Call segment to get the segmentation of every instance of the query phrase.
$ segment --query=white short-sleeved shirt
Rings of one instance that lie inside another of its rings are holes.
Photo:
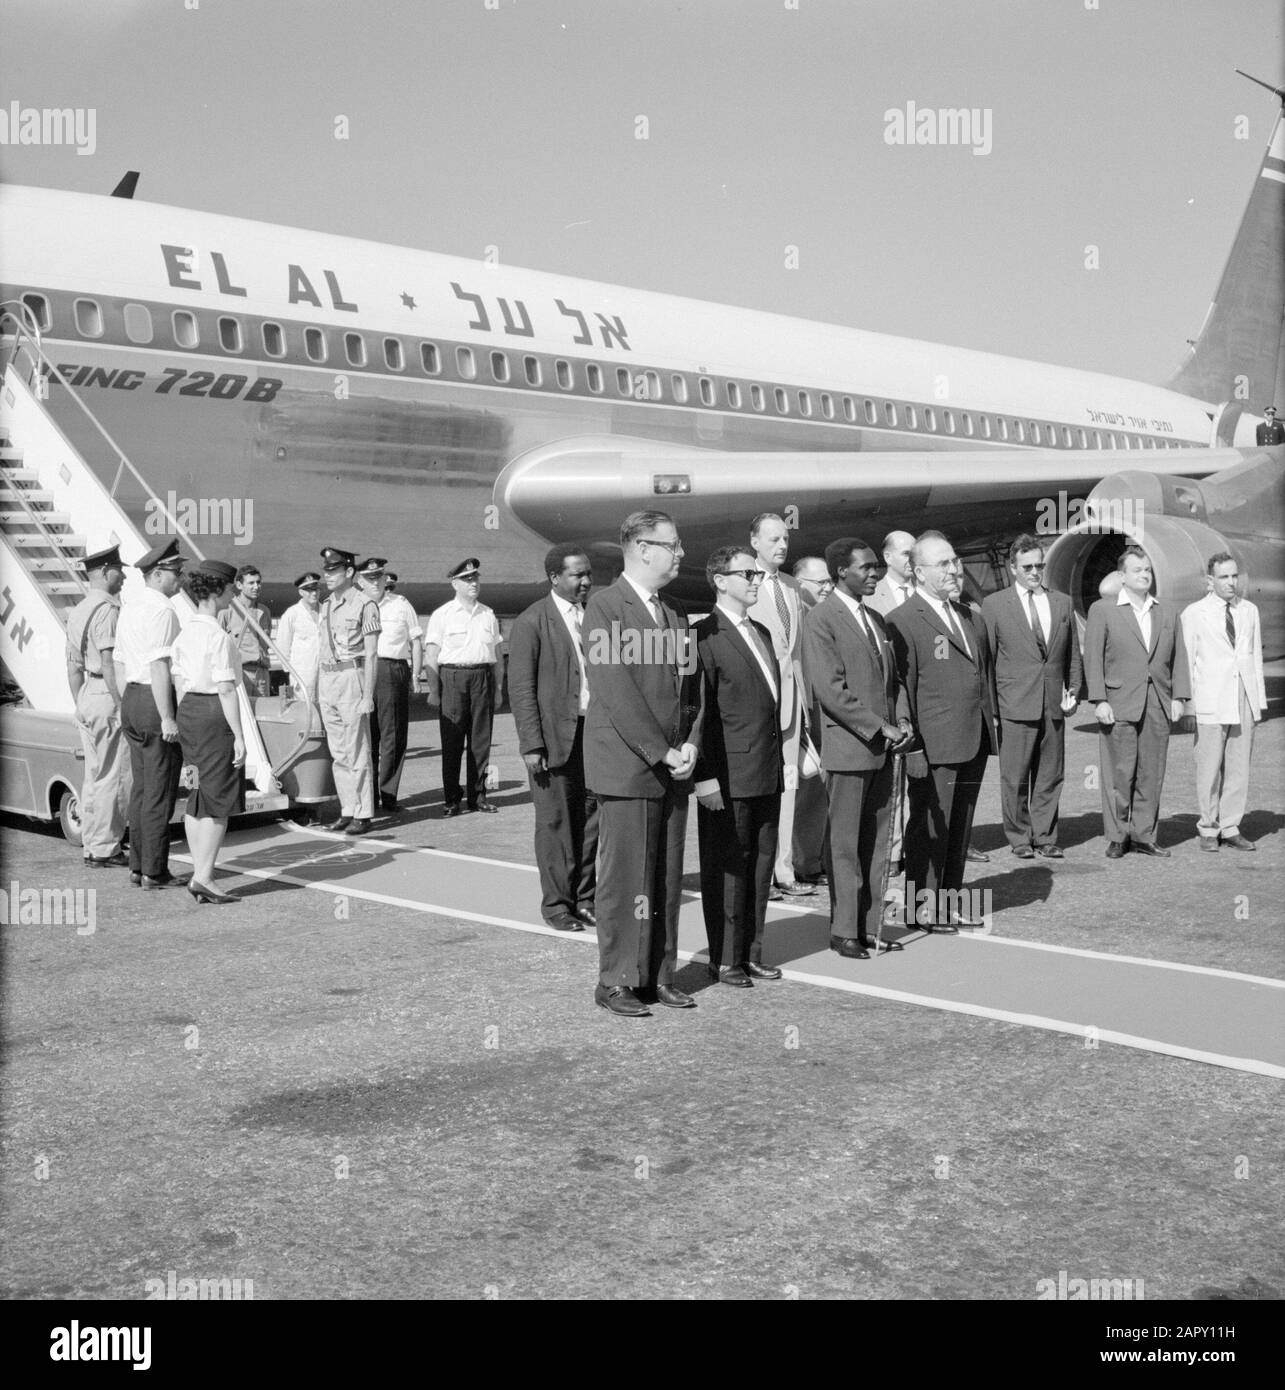
[[[319,612],[306,606],[300,601],[286,609],[281,618],[275,640],[289,665],[305,685],[311,687],[317,675],[320,650]]]
[[[379,604],[381,627],[377,651],[379,657],[409,661],[412,657],[412,641],[420,636],[419,620],[412,605],[404,596],[395,593],[383,595]]]
[[[186,693],[215,694],[220,683],[240,683],[242,676],[242,664],[233,638],[212,615],[198,613],[191,618],[174,641],[172,652],[172,671],[180,696]]]
[[[471,613],[456,598],[434,611],[429,620],[426,640],[429,645],[436,645],[440,648],[437,659],[437,666],[495,664],[501,639],[495,614],[488,606],[478,603]]]
[[[115,660],[124,667],[126,682],[144,684],[150,683],[150,665],[152,661],[169,658],[180,629],[179,619],[171,600],[155,589],[144,588],[123,604],[116,634]]]

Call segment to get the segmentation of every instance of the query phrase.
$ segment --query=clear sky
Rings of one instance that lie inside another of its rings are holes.
[[[1278,86],[1285,82],[1281,0],[574,0],[6,0],[0,68],[0,105],[94,108],[97,148],[88,158],[67,147],[0,146],[0,177],[13,182],[108,193],[127,168],[141,169],[140,198],[474,257],[493,244],[504,262],[1159,381],[1167,378],[1202,323],[1280,103],[1233,73],[1238,66]],[[886,112],[907,106],[989,111],[990,148],[888,144]],[[1085,269],[1086,246],[1098,247],[1099,269]]]

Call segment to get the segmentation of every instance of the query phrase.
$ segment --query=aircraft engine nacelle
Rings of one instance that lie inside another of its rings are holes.
[[[1269,658],[1285,652],[1285,615],[1282,611],[1285,588],[1285,551],[1281,494],[1285,468],[1285,449],[1253,451],[1244,462],[1202,481],[1130,470],[1105,478],[1086,497],[1079,517],[1047,551],[1046,586],[1069,594],[1080,619],[1098,598],[1101,581],[1115,570],[1120,553],[1131,541],[1140,544],[1152,560],[1155,594],[1180,610],[1207,593],[1206,566],[1211,555],[1230,552],[1239,566],[1241,592],[1259,606],[1265,655]]]

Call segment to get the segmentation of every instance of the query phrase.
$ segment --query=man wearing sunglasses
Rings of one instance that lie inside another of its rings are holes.
[[[1064,771],[1065,717],[1076,709],[1082,677],[1082,660],[1069,597],[1044,588],[1045,561],[1042,543],[1033,535],[1021,535],[1011,545],[1008,564],[1012,585],[988,596],[981,607],[986,639],[995,673],[998,710],[1001,723],[999,759],[1003,824],[1013,854],[1021,859],[1065,857],[1057,843],[1058,811]]]
[[[594,591],[586,604],[583,626],[589,693],[584,732],[585,783],[599,804],[598,876],[595,897],[600,967],[594,1002],[615,1015],[634,1017],[650,1014],[650,1002],[671,1008],[695,1008],[693,997],[674,984],[683,854],[691,780],[700,741],[700,692],[692,637],[685,608],[659,593],[677,575],[683,551],[673,520],[663,512],[642,511],[627,516],[619,534],[625,570],[611,586]]]
[[[780,680],[769,631],[748,616],[763,577],[747,547],[726,546],[711,553],[705,571],[716,598],[715,608],[696,628],[702,687],[702,744],[695,771],[700,855],[701,895],[712,977],[731,987],[749,988],[756,979],[780,979],[781,970],[763,965],[762,952],[766,910],[775,855],[783,778],[779,722]]]

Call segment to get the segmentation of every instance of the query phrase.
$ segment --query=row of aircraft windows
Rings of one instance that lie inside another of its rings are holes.
[[[724,380],[720,384],[709,376],[696,377],[697,400],[703,406],[743,409],[786,416],[796,409],[800,416],[1006,442],[1081,449],[1179,448],[1179,441],[927,406],[841,396],[802,389],[792,393],[783,387]],[[333,345],[349,367],[379,366],[403,373],[407,364],[406,344],[400,337],[384,336],[377,346],[362,332],[304,327],[301,346],[309,362],[327,364]],[[454,368],[460,380],[479,380],[479,357],[495,383],[508,384],[518,379],[534,389],[544,387],[549,364],[538,355],[522,355],[519,378],[508,353],[460,345],[454,348]],[[663,402],[665,391],[660,372],[615,367],[615,388],[620,397]],[[147,346],[156,336],[151,311],[144,305],[129,302],[123,309],[124,332],[131,342]],[[101,338],[106,330],[102,308],[96,300],[78,297],[73,305],[77,331],[86,338]],[[191,351],[200,347],[200,327],[195,313],[187,310],[171,311],[172,338],[175,346]],[[217,319],[218,346],[228,354],[246,351],[242,322],[225,314]],[[268,358],[284,358],[289,350],[285,327],[267,320],[260,325],[262,351]],[[419,339],[417,348],[420,370],[429,377],[443,375],[444,354],[436,343]],[[561,391],[576,389],[576,364],[562,358],[552,362],[552,380]],[[51,308],[43,295],[29,294],[23,298],[43,333],[52,328]],[[583,366],[586,387],[592,394],[604,394],[610,370],[589,362]],[[683,406],[693,400],[687,376],[669,373],[669,391],[674,402]]]

